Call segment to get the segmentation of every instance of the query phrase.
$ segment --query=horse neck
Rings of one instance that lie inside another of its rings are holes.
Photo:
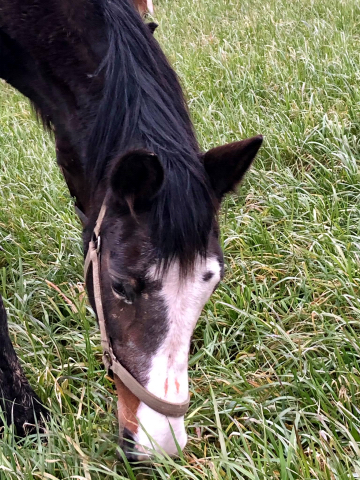
[[[85,210],[89,202],[86,178],[83,172],[86,140],[89,133],[88,126],[99,103],[104,81],[101,74],[95,74],[106,47],[102,22],[97,22],[96,8],[93,3],[85,0],[79,0],[77,8],[73,9],[70,2],[52,2],[51,15],[47,0],[39,0],[37,8],[29,9],[25,21],[17,21],[20,0],[3,1],[0,16],[0,75],[15,88],[30,99],[43,123],[53,131],[55,135],[58,163],[71,193],[79,207]],[[37,24],[36,30],[30,27]],[[64,36],[65,30],[69,34]]]

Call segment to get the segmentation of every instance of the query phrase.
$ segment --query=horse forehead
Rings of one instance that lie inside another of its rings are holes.
[[[197,298],[200,300],[205,295],[211,294],[215,285],[221,280],[221,265],[219,259],[215,256],[210,257],[205,259],[199,255],[195,261],[192,270],[186,276],[182,276],[178,260],[174,260],[163,273],[153,266],[149,269],[148,276],[153,280],[159,281],[161,285],[161,293],[165,300],[178,303],[177,302],[181,300],[191,299],[193,300]]]

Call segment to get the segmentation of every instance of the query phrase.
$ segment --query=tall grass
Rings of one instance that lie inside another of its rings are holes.
[[[53,143],[36,122],[25,99],[2,83],[0,90],[0,272],[0,289],[9,312],[11,335],[30,382],[53,414],[46,443],[38,434],[17,445],[10,427],[0,441],[0,479],[229,479],[354,479],[360,477],[360,305],[359,296],[360,274],[360,137],[360,6],[356,0],[305,0],[294,2],[282,0],[196,0],[159,0],[156,5],[157,37],[168,54],[185,87],[200,142],[205,148],[261,133],[265,135],[265,145],[238,195],[227,199],[222,209],[222,239],[227,265],[226,279],[206,307],[194,334],[190,362],[191,407],[186,419],[190,441],[181,459],[157,458],[152,468],[131,467],[116,460],[117,440],[114,387],[100,367],[100,336],[83,292],[80,228],[67,191],[55,164]]]

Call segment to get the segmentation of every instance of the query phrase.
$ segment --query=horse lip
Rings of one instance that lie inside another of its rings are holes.
[[[131,449],[122,448],[123,451],[126,458],[128,462],[133,463],[139,463],[143,464],[146,463],[150,463],[152,462],[150,454],[146,454],[135,449],[129,450]],[[123,461],[124,460],[122,455],[118,452],[117,451],[117,455],[119,459],[119,460]]]
[[[119,441],[119,446],[123,451],[126,458],[129,462],[136,462],[147,463],[151,462],[151,455],[144,452],[135,442],[133,438],[133,435],[131,431],[125,427],[123,430],[123,434]],[[117,453],[119,460],[123,460],[122,454],[118,451]]]
[[[120,448],[122,449],[125,456],[127,460],[131,463],[151,463],[152,460],[150,452],[149,454],[139,451],[136,447],[136,445],[131,448],[128,448],[130,447],[125,445],[121,446],[120,444]],[[117,453],[119,460],[124,461],[123,457],[119,451]]]

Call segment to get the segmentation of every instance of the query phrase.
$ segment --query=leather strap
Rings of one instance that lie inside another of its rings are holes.
[[[100,233],[101,227],[106,211],[105,201],[102,206],[93,232],[93,236],[89,243],[89,248],[86,257],[84,267],[84,275],[86,280],[91,265],[92,271],[94,297],[101,338],[101,344],[103,352],[103,362],[107,371],[111,370],[135,396],[153,410],[163,415],[170,417],[179,417],[184,416],[188,409],[190,401],[190,396],[186,401],[179,403],[174,403],[163,400],[151,393],[138,382],[121,364],[116,357],[114,353],[106,331],[106,325],[102,301],[100,274],[100,266],[101,238]]]

